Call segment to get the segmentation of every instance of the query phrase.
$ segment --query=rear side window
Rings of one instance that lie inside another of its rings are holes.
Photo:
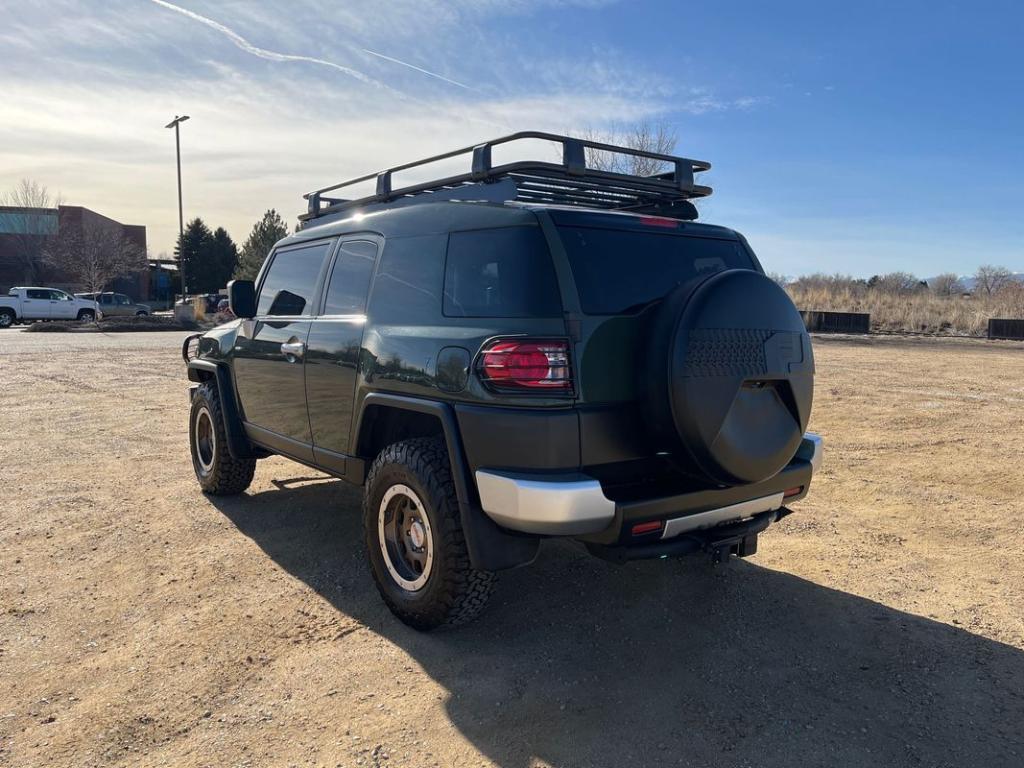
[[[600,315],[636,313],[671,292],[677,286],[697,276],[734,268],[753,269],[753,262],[739,241],[681,235],[584,227],[558,226],[579,293],[582,309],[585,313]]]
[[[28,299],[43,300],[50,300],[51,296],[50,292],[46,290],[32,289],[26,290],[26,296]]]
[[[309,246],[277,251],[263,280],[258,300],[257,316],[297,316],[313,314],[312,302],[321,268],[330,248],[331,242],[322,242]]]
[[[445,272],[443,311],[446,316],[465,317],[553,317],[561,314],[561,303],[549,250],[541,230],[536,227],[510,227],[493,229],[450,233]]]
[[[362,314],[365,310],[367,295],[377,255],[377,243],[370,241],[346,241],[341,244],[330,278],[323,314],[330,315]]]

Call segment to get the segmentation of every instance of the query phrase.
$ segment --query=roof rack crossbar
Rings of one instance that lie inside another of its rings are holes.
[[[710,169],[710,163],[691,159],[542,132],[521,132],[351,179],[305,194],[309,209],[300,218],[303,222],[344,211],[443,199],[484,200],[497,201],[496,195],[504,195],[503,201],[540,202],[618,210],[669,210],[697,214],[692,205],[676,205],[685,201],[711,194],[711,188],[694,183],[695,174]],[[628,155],[659,161],[671,170],[647,176],[599,170],[587,166],[588,150]],[[557,155],[546,160],[523,160],[493,165],[493,147],[527,139],[548,141],[561,145],[561,162],[554,161]],[[472,155],[469,172],[398,187],[394,186],[394,175],[466,154]],[[348,199],[326,194],[372,181],[376,184],[374,194]],[[501,191],[476,188],[508,179],[513,185],[501,185]]]

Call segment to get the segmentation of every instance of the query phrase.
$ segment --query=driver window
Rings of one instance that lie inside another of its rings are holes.
[[[332,241],[323,241],[307,246],[274,252],[270,266],[260,288],[257,309],[257,316],[300,316],[313,314],[312,302],[321,270],[332,245]]]
[[[116,297],[117,303],[121,305],[128,305],[132,303],[129,297],[125,295],[117,294]]]

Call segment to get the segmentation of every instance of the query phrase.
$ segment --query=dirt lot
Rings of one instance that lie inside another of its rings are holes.
[[[456,632],[420,636],[392,619],[378,598],[362,561],[356,490],[280,459],[263,461],[247,496],[215,502],[196,491],[187,453],[185,383],[176,334],[27,334],[0,331],[0,459],[5,491],[0,513],[0,765],[125,766],[1021,766],[1024,762],[1024,546],[1024,346],[1007,343],[819,339],[817,401],[812,426],[827,438],[826,466],[800,511],[765,534],[757,556],[716,570],[698,559],[611,566],[562,543],[547,546],[534,566],[504,574],[490,609],[477,624]]]

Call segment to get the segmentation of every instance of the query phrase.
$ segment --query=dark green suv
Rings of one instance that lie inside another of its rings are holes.
[[[766,276],[744,238],[730,229],[698,223],[691,199],[711,193],[693,178],[709,164],[546,134],[518,134],[311,193],[301,229],[273,247],[256,282],[234,281],[228,289],[236,320],[187,341],[183,350],[191,382],[190,446],[196,475],[207,494],[237,494],[249,487],[257,459],[277,453],[365,488],[363,510],[367,556],[381,594],[397,617],[420,630],[465,622],[484,606],[497,571],[531,562],[543,537],[572,537],[598,556],[620,561],[708,552],[717,559],[754,553],[758,534],[805,495],[821,458],[821,439],[805,432],[811,406],[814,366],[809,336],[788,296]],[[664,163],[666,172],[647,177],[593,170],[587,159],[600,151],[642,156]],[[397,188],[393,178],[426,163],[462,155],[472,155],[470,172]],[[491,150],[509,151],[523,139],[551,142],[561,151],[561,162],[519,159],[495,166]],[[351,200],[331,196],[336,189],[375,182],[375,192]]]

